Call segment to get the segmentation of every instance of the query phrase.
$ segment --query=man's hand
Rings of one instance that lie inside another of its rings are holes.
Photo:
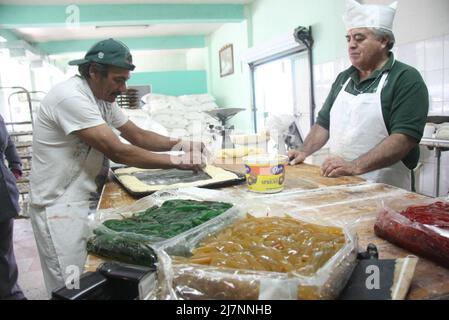
[[[202,171],[203,171],[204,167],[205,167],[204,165],[192,164],[186,164],[182,163],[177,166],[177,169],[184,170],[189,170],[193,171],[196,174]]]
[[[17,182],[22,176],[22,171],[17,169],[11,169],[11,170],[14,175],[16,179]]]
[[[201,161],[204,161],[204,159],[209,159],[211,155],[210,151],[208,150],[203,142],[196,141],[182,140],[181,143],[181,150],[179,151],[183,151],[186,153],[190,153],[195,157],[200,157],[205,158]]]
[[[294,150],[290,150],[288,153],[289,161],[289,165],[293,166],[299,164],[303,163],[307,156],[305,152]]]
[[[188,152],[183,155],[174,157],[172,157],[172,162],[175,164],[177,169],[184,170],[191,170],[197,173],[201,171],[205,168],[206,164],[205,159],[199,152]]]
[[[202,142],[196,141],[182,140],[181,143],[181,151],[183,151],[187,153],[190,152],[198,151],[201,153],[205,152],[207,151],[204,143]]]
[[[358,175],[359,170],[353,162],[347,161],[340,157],[330,157],[324,161],[321,167],[321,172],[322,176],[326,177],[330,177],[349,176]]]

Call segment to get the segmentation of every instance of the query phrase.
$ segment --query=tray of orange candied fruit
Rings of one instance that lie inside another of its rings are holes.
[[[325,225],[304,221],[288,215],[282,216],[258,217],[245,215],[213,232],[205,231],[203,235],[196,235],[196,243],[185,256],[170,255],[172,260],[170,274],[171,284],[176,297],[182,299],[329,299],[336,298],[345,285],[355,265],[357,247],[355,235],[343,227]]]

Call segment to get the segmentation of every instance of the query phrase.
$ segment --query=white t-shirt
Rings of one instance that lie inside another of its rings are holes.
[[[122,126],[128,121],[128,117],[123,113],[116,103],[111,103],[95,98],[86,80],[77,75],[55,86],[42,101],[34,124],[33,141],[33,156],[30,180],[31,190],[31,204],[41,206],[49,205],[61,197],[80,175],[84,180],[80,186],[81,190],[77,190],[70,198],[78,201],[89,200],[89,193],[95,192],[99,186],[95,181],[105,161],[104,156],[77,137],[73,132],[79,130],[97,126],[105,123],[114,128],[118,128]]]

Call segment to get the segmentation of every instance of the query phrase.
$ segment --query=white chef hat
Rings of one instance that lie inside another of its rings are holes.
[[[388,6],[374,5],[363,5],[353,0],[346,0],[346,11],[343,18],[347,31],[356,28],[380,28],[392,31],[394,17],[397,9],[397,1]]]

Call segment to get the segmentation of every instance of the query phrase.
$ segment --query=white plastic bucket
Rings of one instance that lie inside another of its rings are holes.
[[[243,159],[245,165],[247,184],[249,190],[253,192],[262,193],[276,193],[280,192],[284,189],[285,173],[285,166],[288,160],[288,157],[283,155],[271,155],[266,154],[262,155],[256,155],[245,157]]]

